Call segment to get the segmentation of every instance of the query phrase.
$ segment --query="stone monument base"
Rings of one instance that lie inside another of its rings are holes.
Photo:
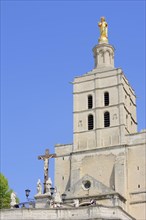
[[[36,200],[35,207],[36,208],[50,208],[50,204],[51,198],[52,198],[50,193],[47,193],[43,194],[38,194],[34,196],[35,200]]]

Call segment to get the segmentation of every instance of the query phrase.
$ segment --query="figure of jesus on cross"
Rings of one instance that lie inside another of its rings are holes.
[[[38,156],[39,161],[40,160],[44,160],[44,193],[46,193],[46,181],[48,180],[49,176],[48,172],[49,170],[49,159],[51,158],[55,158],[56,156],[56,154],[49,154],[49,149],[46,149],[45,154],[46,155],[42,155]]]

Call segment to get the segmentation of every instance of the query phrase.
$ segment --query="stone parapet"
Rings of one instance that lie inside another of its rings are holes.
[[[135,220],[135,218],[134,218],[125,212],[124,210],[117,206],[117,207],[94,206],[93,206],[87,206],[89,207],[70,208],[64,209],[66,208],[50,209],[17,209],[1,210],[0,217],[1,215],[1,220],[11,220],[15,219],[16,220],[20,219],[18,220],[26,219],[24,220],[35,219],[46,219],[57,220],[57,219],[61,220],[76,219],[80,220],[84,219],[89,220],[93,219],[100,220],[105,220],[109,219],[116,220]]]

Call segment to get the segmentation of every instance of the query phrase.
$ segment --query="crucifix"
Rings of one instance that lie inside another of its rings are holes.
[[[46,149],[45,151],[45,155],[42,155],[38,156],[39,161],[40,160],[44,160],[44,193],[46,193],[46,181],[48,180],[49,174],[48,175],[49,167],[49,159],[57,157],[56,156],[56,154],[49,154],[49,149]]]

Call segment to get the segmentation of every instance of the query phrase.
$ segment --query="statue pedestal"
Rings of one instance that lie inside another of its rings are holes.
[[[103,68],[108,70],[113,69],[114,69],[114,47],[111,45],[107,43],[101,42],[100,44],[96,45],[93,49],[95,64],[95,65],[94,69],[98,70],[99,69],[102,73],[102,70]]]
[[[50,202],[52,198],[50,193],[47,193],[43,194],[36,194],[34,197],[36,201],[35,206],[35,208],[50,208]]]

